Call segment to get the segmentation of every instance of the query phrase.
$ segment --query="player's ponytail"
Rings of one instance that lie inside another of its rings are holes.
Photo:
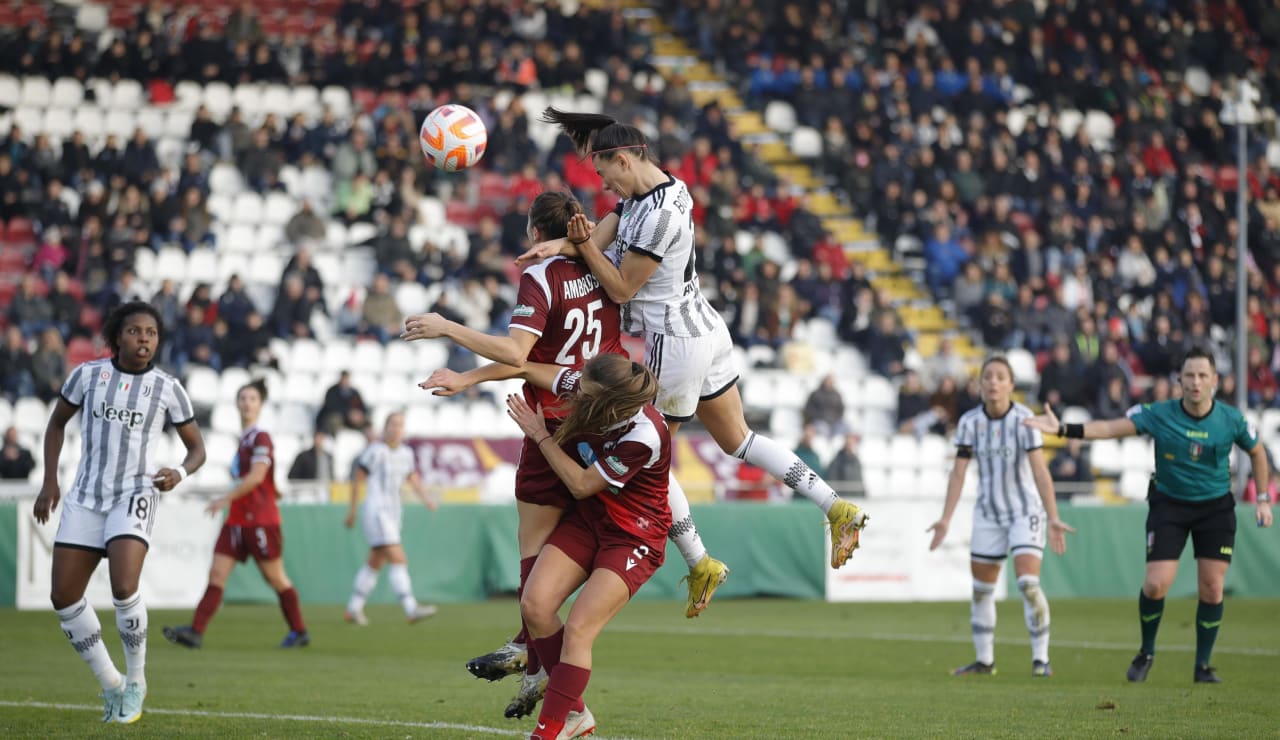
[[[624,150],[642,160],[650,160],[647,137],[637,128],[617,121],[611,117],[603,114],[567,112],[548,106],[540,117],[543,122],[557,125],[573,142],[581,157],[600,156],[610,158]]]
[[[593,358],[584,365],[578,392],[569,399],[570,413],[554,434],[553,441],[561,445],[568,439],[581,434],[600,433],[627,420],[656,398],[658,387],[657,379],[648,368],[620,354],[608,353]]]
[[[259,378],[251,381],[240,388],[237,393],[247,389],[252,389],[258,392],[261,400],[264,404],[268,398],[268,394],[266,382],[264,378]]]

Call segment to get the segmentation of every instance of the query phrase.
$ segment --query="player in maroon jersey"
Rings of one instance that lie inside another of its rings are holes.
[[[264,578],[276,593],[290,631],[281,643],[280,647],[306,647],[310,641],[302,616],[297,593],[286,573],[282,559],[283,543],[275,482],[273,445],[269,434],[256,424],[267,397],[266,383],[260,379],[239,388],[237,402],[243,430],[233,469],[240,482],[233,491],[209,504],[207,511],[214,516],[229,504],[230,512],[216,541],[207,589],[197,607],[191,625],[163,629],[165,637],[171,641],[190,648],[199,648],[209,621],[220,606],[226,581],[235,564],[253,558]]]
[[[565,514],[540,552],[521,599],[521,609],[534,649],[551,676],[532,740],[581,737],[595,731],[595,719],[582,700],[592,669],[592,646],[599,633],[661,565],[672,516],[667,498],[671,458],[671,438],[662,415],[651,405],[658,392],[657,378],[644,366],[618,354],[605,354],[588,361],[580,371],[528,363],[524,375],[530,381],[557,391],[568,413],[553,433],[548,430],[542,407],[531,408],[522,396],[508,396],[509,413],[530,441],[542,450],[549,464],[577,503]],[[563,624],[558,616],[559,610],[580,585],[581,589]]]

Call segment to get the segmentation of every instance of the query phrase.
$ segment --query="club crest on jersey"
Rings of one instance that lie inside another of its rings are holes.
[[[145,398],[150,397],[153,391],[153,385],[146,385],[141,388],[141,396]]]
[[[1189,443],[1189,449],[1190,459],[1197,462],[1200,458],[1203,451],[1203,446],[1199,443],[1194,441]]]

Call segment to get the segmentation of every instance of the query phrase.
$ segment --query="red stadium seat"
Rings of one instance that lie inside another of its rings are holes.
[[[24,26],[37,22],[43,24],[47,23],[47,14],[43,4],[37,3],[23,3],[18,12],[18,21],[19,25]]]
[[[69,367],[74,367],[85,362],[102,357],[108,356],[108,352],[104,350],[97,350],[91,340],[81,337],[73,337],[68,345],[67,350],[67,363]]]
[[[1239,175],[1236,168],[1230,165],[1226,165],[1219,168],[1216,173],[1216,187],[1221,190],[1230,192],[1234,192],[1238,188]]]
[[[79,322],[80,326],[96,334],[101,328],[103,320],[101,311],[91,306],[83,306],[80,313]]]
[[[35,234],[33,224],[31,220],[24,218],[14,218],[9,220],[6,230],[6,234],[5,241],[14,244],[29,244],[35,242]]]

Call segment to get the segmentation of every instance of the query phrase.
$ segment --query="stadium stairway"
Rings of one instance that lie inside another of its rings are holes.
[[[935,354],[944,334],[954,335],[956,351],[972,361],[979,361],[985,353],[954,320],[946,316],[933,300],[926,287],[905,271],[893,256],[836,195],[813,169],[796,154],[787,132],[778,130],[767,122],[768,113],[750,109],[731,86],[650,8],[634,3],[627,13],[632,16],[646,15],[654,33],[654,65],[668,81],[677,74],[688,83],[694,102],[700,106],[716,100],[724,111],[733,133],[746,149],[768,164],[779,177],[803,188],[809,193],[812,207],[825,226],[844,247],[847,256],[864,264],[874,288],[887,294],[914,341],[915,348],[923,358]]]

